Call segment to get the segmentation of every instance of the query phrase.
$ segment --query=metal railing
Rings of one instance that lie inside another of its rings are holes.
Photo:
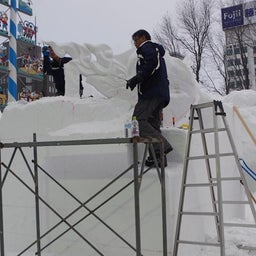
[[[3,213],[4,207],[3,200],[5,196],[3,189],[8,175],[12,175],[17,180],[34,195],[35,201],[35,230],[36,228],[35,240],[28,245],[16,255],[21,256],[30,249],[35,247],[35,254],[41,256],[41,252],[56,241],[66,233],[71,230],[77,235],[95,251],[96,255],[104,255],[97,247],[82,234],[78,230],[76,226],[91,215],[109,230],[132,250],[135,252],[136,256],[142,256],[141,241],[140,199],[140,189],[143,176],[152,168],[145,168],[145,158],[149,149],[153,155],[157,173],[160,181],[161,191],[161,208],[162,214],[161,218],[162,224],[162,247],[163,245],[162,255],[167,256],[166,202],[165,179],[163,144],[161,140],[154,138],[118,138],[102,139],[80,140],[56,141],[37,141],[36,134],[33,134],[33,142],[28,142],[0,143],[0,159],[1,163],[0,170],[0,180],[1,184],[0,195],[0,247],[1,256],[5,256],[4,235],[5,217]],[[128,167],[109,182],[93,195],[83,202],[74,195],[46,170],[40,165],[38,147],[53,147],[75,146],[106,145],[110,144],[131,144],[133,147],[133,160],[129,167]],[[135,224],[135,238],[136,244],[134,245],[128,241],[102,219],[95,212],[110,201],[132,184],[134,188],[134,197],[133,195],[135,214],[134,212]],[[80,205],[64,217],[39,194],[39,171],[44,174],[60,188]],[[91,209],[86,205],[90,202],[130,171],[133,171],[133,179],[94,208]],[[40,219],[40,204],[44,205],[60,219],[58,222],[45,232],[41,232]],[[13,162],[16,157],[19,151],[23,161],[33,180],[32,187],[12,169]],[[40,241],[64,222],[68,227],[48,243],[43,246]],[[75,223],[72,224],[67,220],[82,208],[86,209],[87,213]],[[153,148],[153,143],[160,143],[161,147],[161,165],[159,168]],[[142,144],[145,146],[142,160],[139,164],[138,153],[138,144]],[[2,152],[7,149],[11,150],[11,155],[7,157]],[[29,154],[24,151],[25,148],[29,150]],[[32,166],[30,165],[31,160]]]

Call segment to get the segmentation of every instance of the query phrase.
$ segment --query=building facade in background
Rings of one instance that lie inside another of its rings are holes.
[[[23,99],[27,101],[31,101],[39,98],[43,96],[54,96],[56,93],[52,77],[44,75],[42,67],[41,47],[37,43],[36,38],[38,27],[28,19],[28,16],[32,16],[31,0],[0,0],[0,38],[3,38],[3,42],[0,45],[0,109],[2,110],[8,102],[10,94],[15,100]]]
[[[56,91],[52,76],[44,75],[43,73],[43,69],[41,51],[41,47],[21,38],[17,39],[17,94],[18,92],[17,99],[23,99],[27,101],[31,101],[39,98],[43,96],[56,96]],[[8,62],[9,42],[7,41],[0,46],[0,92],[8,97],[8,77],[9,73]]]
[[[228,7],[221,10],[222,18],[222,27],[225,33],[226,43],[226,50],[224,54],[225,66],[226,73],[227,79],[227,93],[233,90],[250,89],[256,90],[256,1],[251,1],[253,2],[244,3]]]

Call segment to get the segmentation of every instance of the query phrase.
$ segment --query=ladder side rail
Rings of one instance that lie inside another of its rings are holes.
[[[185,194],[185,186],[187,177],[188,165],[188,157],[190,153],[190,149],[191,139],[192,133],[191,133],[193,125],[194,117],[195,112],[193,106],[191,105],[190,111],[189,130],[188,130],[186,146],[185,151],[184,162],[182,178],[181,185],[180,196],[178,210],[176,226],[176,229],[174,243],[173,256],[177,256],[178,254],[178,249],[180,237],[181,221],[184,202]]]
[[[218,211],[216,203],[216,198],[213,184],[213,180],[210,162],[209,159],[210,158],[205,158],[205,162],[208,179],[208,180],[210,184],[209,186],[211,198],[212,208],[213,212],[217,213]],[[201,132],[201,137],[203,148],[204,154],[205,156],[208,155],[208,151],[206,139],[206,136],[204,132]],[[200,130],[204,131],[204,127],[201,109],[197,109],[197,111],[199,119],[199,124]],[[216,215],[214,219],[217,233],[218,239],[219,241],[220,239],[220,228],[218,215]]]
[[[246,194],[251,210],[252,214],[254,218],[255,224],[256,222],[256,211],[251,198],[251,194],[249,190],[247,182],[245,178],[244,173],[242,169],[241,165],[239,161],[238,155],[234,142],[233,138],[228,125],[224,116],[222,117],[225,128],[226,126],[227,135],[228,135],[231,146],[234,153],[235,160],[239,171],[244,188]]]
[[[0,254],[1,256],[5,256],[4,241],[4,224],[3,207],[3,187],[2,170],[2,165],[0,164]],[[2,151],[0,148],[0,163],[2,162]]]
[[[213,117],[214,135],[214,142],[216,157],[215,159],[216,169],[217,186],[218,204],[219,216],[219,220],[220,226],[219,224],[220,234],[220,254],[221,256],[225,256],[225,248],[224,231],[223,218],[222,191],[221,173],[220,168],[220,155],[219,157],[220,149],[219,144],[218,125],[218,121],[216,113],[214,107],[213,108],[213,114],[212,112]]]

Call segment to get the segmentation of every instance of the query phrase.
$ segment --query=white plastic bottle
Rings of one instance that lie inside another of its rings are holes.
[[[139,134],[139,126],[138,122],[135,115],[134,117],[133,115],[132,120],[132,128],[131,126],[132,137],[137,137],[141,136]]]
[[[131,120],[127,119],[124,126],[125,130],[125,136],[126,138],[131,137],[131,129],[132,125]]]

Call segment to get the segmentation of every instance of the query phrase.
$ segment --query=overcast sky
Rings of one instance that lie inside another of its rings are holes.
[[[38,42],[50,40],[61,43],[70,42],[85,43],[91,43],[95,44],[106,43],[112,48],[115,53],[119,53],[128,50],[131,44],[131,35],[138,29],[143,28],[147,30],[151,33],[157,26],[165,14],[175,15],[176,4],[179,0],[116,0],[33,0],[32,10],[35,16],[38,28]],[[31,21],[32,17],[25,17]]]

